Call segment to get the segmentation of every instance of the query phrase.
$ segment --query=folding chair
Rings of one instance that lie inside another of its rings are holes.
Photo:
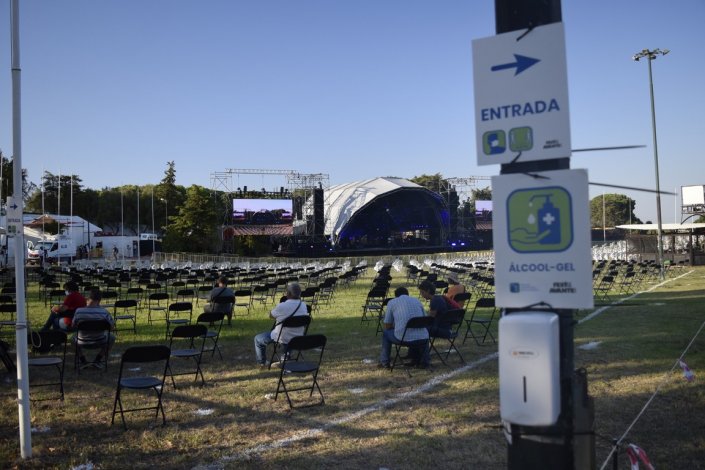
[[[174,325],[182,326],[191,323],[193,311],[193,306],[191,302],[175,302],[168,305],[166,316],[166,338],[168,339],[171,333],[171,327]],[[188,318],[182,318],[179,316],[188,314]]]
[[[235,297],[231,296],[220,296],[214,298],[212,302],[214,311],[218,312],[222,312],[228,319],[228,325],[231,325],[233,315],[233,311],[235,302]],[[225,305],[228,307],[219,307]]]
[[[260,302],[261,304],[265,304],[269,297],[269,288],[266,284],[264,285],[260,285],[254,286],[252,290],[251,298],[252,304],[256,301]]]
[[[142,301],[144,291],[142,287],[128,287],[125,293],[125,298],[132,299],[134,299],[138,301],[138,303]]]
[[[107,320],[83,320],[74,325],[76,334],[73,340],[75,356],[74,366],[80,375],[81,368],[79,362],[80,357],[83,355],[83,350],[93,350],[98,349],[102,359],[99,364],[103,364],[102,370],[107,370],[109,354],[111,345],[110,337],[111,325]],[[79,338],[85,333],[97,333],[102,331],[106,336],[105,341],[87,342],[79,343]]]
[[[316,286],[311,286],[313,287],[308,287],[302,291],[300,298],[305,302],[308,308],[309,314],[313,314],[316,309],[317,305],[317,299],[320,288]]]
[[[362,307],[362,315],[361,322],[369,321],[378,318],[380,312],[385,298],[386,298],[387,288],[373,288],[368,292],[365,303]]]
[[[281,324],[281,326],[278,337],[273,343],[273,351],[270,360],[269,368],[270,370],[276,356],[279,344],[280,345],[284,346],[284,355],[285,357],[290,349],[285,343],[281,343],[282,336],[285,329],[304,328],[303,336],[305,336],[310,325],[311,319],[310,315],[296,315],[285,319]]]
[[[233,308],[233,316],[238,316],[238,309],[244,310],[243,316],[250,314],[251,298],[251,289],[239,289],[234,291],[235,301]]]
[[[166,315],[167,306],[166,304],[169,300],[169,295],[165,292],[157,292],[148,294],[146,302],[147,311],[148,315],[148,323],[151,325],[153,321],[152,314],[155,313],[163,313],[166,320]]]
[[[214,286],[207,285],[205,286],[198,286],[196,290],[196,303],[198,304],[200,300],[208,301],[210,297],[210,292],[212,291],[213,287]]]
[[[156,419],[161,411],[164,426],[166,424],[166,420],[162,402],[162,397],[166,375],[169,366],[170,350],[166,345],[151,345],[149,346],[137,346],[128,348],[122,355],[111,422],[111,427],[114,423],[115,414],[120,413],[124,429],[127,430],[124,414],[130,412],[149,410],[155,410]],[[134,390],[154,390],[158,402],[155,406],[124,409],[122,401],[122,393],[123,389]],[[138,371],[142,373],[141,368],[150,362],[157,366],[163,361],[165,367],[157,369],[159,376],[147,375],[129,375]],[[130,364],[141,364],[140,368],[131,368]]]
[[[601,279],[599,283],[594,289],[594,296],[605,302],[610,302],[611,299],[609,294],[613,287],[615,277],[611,275],[604,275]]]
[[[472,295],[470,292],[463,292],[455,295],[453,299],[454,301],[464,308],[467,302],[471,299]]]
[[[291,399],[290,392],[309,390],[309,397],[312,397],[314,391],[316,388],[321,398],[319,402],[295,407],[300,408],[324,404],[324,397],[317,380],[327,339],[324,335],[317,334],[315,335],[294,337],[289,343],[288,349],[301,352],[308,351],[315,351],[319,353],[316,361],[296,360],[302,358],[298,355],[296,359],[292,357],[285,357],[282,363],[275,395],[275,402],[282,391],[286,396],[290,408],[295,408]],[[295,378],[295,376],[303,376],[311,374],[312,381],[310,386],[304,386],[299,382],[297,387],[293,388],[288,387],[285,378],[291,383]]]
[[[212,329],[208,329],[205,335],[205,339],[211,340],[213,344],[212,348],[204,348],[203,352],[211,352],[211,356],[212,358],[217,350],[221,359],[223,359],[221,351],[218,345],[219,336],[221,331],[225,316],[225,312],[210,312],[206,313],[202,313],[197,317],[196,324],[208,324],[207,328],[214,328]]]
[[[114,304],[118,297],[118,291],[103,291],[101,294],[102,298],[101,302],[101,306],[108,309],[114,306]]]
[[[395,355],[393,360],[390,364],[390,371],[393,370],[399,357],[400,351],[402,347],[424,349],[429,342],[429,339],[415,340],[411,341],[407,340],[407,334],[410,329],[424,329],[428,330],[434,323],[434,317],[426,316],[420,316],[409,319],[407,323],[401,338],[397,343],[392,343],[395,347]]]
[[[449,329],[444,332],[438,331],[432,327],[430,334],[430,347],[438,356],[444,365],[447,365],[446,360],[452,350],[455,350],[462,363],[466,363],[460,352],[454,343],[457,338],[464,319],[465,313],[465,309],[452,309],[436,316],[435,325],[441,324]],[[445,359],[435,346],[436,339],[444,339],[448,341],[448,349],[445,353]]]
[[[179,359],[193,360],[196,366],[194,371],[183,371],[175,374],[172,369],[173,361],[168,364],[167,373],[171,378],[174,388],[176,388],[176,383],[174,377],[177,375],[189,375],[195,373],[195,382],[200,374],[203,386],[206,383],[200,366],[207,333],[207,327],[202,324],[195,324],[191,325],[178,325],[171,333],[169,348],[171,351],[171,357]],[[189,343],[186,348],[174,349],[175,339],[178,344]],[[201,339],[200,347],[196,347],[196,339]]]
[[[15,314],[17,307],[15,303],[2,303],[0,306],[0,335],[6,336],[4,333],[2,333],[2,329],[7,326],[11,328],[12,332],[6,335],[8,336],[15,336]]]
[[[382,332],[383,330],[383,321],[385,314],[385,309],[388,303],[388,302],[393,299],[388,297],[389,298],[385,298],[383,302],[380,310],[378,314],[377,323],[376,335]]]
[[[467,329],[464,338],[463,345],[469,335],[475,340],[477,345],[481,345],[479,339],[482,335],[482,343],[483,345],[488,335],[489,335],[494,344],[496,340],[490,330],[496,312],[495,299],[487,297],[478,299],[473,309],[470,319],[466,319]],[[485,317],[480,318],[478,315],[480,309],[491,309],[489,318]],[[478,334],[476,335],[472,328],[473,324],[480,326],[483,330]]]
[[[138,307],[138,302],[134,299],[121,299],[115,301],[113,308],[113,316],[115,323],[114,331],[131,330],[136,334],[136,327]],[[132,326],[126,329],[121,329],[117,327],[120,320],[126,320],[131,322]]]
[[[58,385],[60,392],[60,399],[64,401],[64,385],[63,385],[67,344],[67,336],[65,332],[57,330],[50,330],[48,331],[32,331],[28,338],[28,343],[30,347],[30,355],[28,359],[28,366],[31,368],[37,368],[56,367],[59,377],[58,382],[46,382],[30,384],[32,387],[53,386]]]
[[[196,298],[196,291],[191,288],[182,288],[177,291],[175,295],[175,300],[181,302],[189,302],[193,303]]]

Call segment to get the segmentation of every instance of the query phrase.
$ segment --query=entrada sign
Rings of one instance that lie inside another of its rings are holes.
[[[479,165],[510,163],[518,156],[521,161],[561,158],[570,156],[571,148],[564,29],[561,22],[535,28],[530,31],[515,31],[473,41],[474,90],[477,151]]]

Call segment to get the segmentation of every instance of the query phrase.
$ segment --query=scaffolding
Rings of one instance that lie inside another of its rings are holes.
[[[298,210],[299,221],[294,220],[294,228],[296,235],[313,239],[316,233],[323,233],[326,222],[330,181],[329,175],[324,173],[308,174],[290,170],[262,169],[227,169],[211,173],[211,190],[215,192],[220,191],[225,193],[232,199],[238,196],[254,193],[263,197],[277,197],[285,199],[292,199]],[[285,176],[286,186],[279,185],[279,190],[268,191],[264,186],[261,190],[248,190],[247,186],[239,185],[239,179],[241,175],[251,176],[255,175],[268,176]],[[314,212],[314,194],[316,189],[323,189],[323,216],[322,221],[317,221]],[[232,211],[228,209],[228,213],[224,218],[223,226],[229,225],[232,215]],[[238,179],[238,183],[234,183],[234,177]],[[322,223],[321,227],[317,226]]]
[[[475,229],[474,225],[471,223],[474,217],[467,217],[463,211],[459,211],[460,206],[467,201],[472,200],[472,191],[478,187],[480,181],[490,181],[492,177],[486,176],[472,176],[468,177],[457,177],[447,178],[447,186],[441,193],[451,214],[451,238],[462,237]]]

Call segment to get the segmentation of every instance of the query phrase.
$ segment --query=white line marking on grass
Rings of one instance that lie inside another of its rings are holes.
[[[578,321],[578,324],[581,324],[590,320],[603,313],[607,310],[615,306],[619,305],[640,295],[644,293],[650,292],[670,282],[681,278],[693,272],[694,271],[689,271],[675,278],[667,280],[653,286],[646,290],[638,292],[630,296],[619,299],[611,304],[601,307],[591,313],[582,319]]]
[[[194,467],[194,470],[207,470],[224,468],[226,462],[249,460],[251,456],[268,451],[285,447],[302,440],[319,436],[329,429],[358,419],[369,414],[394,405],[400,402],[417,396],[426,392],[447,380],[467,371],[475,368],[498,357],[498,353],[492,353],[455,370],[436,376],[419,387],[413,390],[399,394],[392,398],[387,399],[352,413],[333,420],[321,427],[304,430],[289,437],[249,448],[230,456],[225,456],[213,463]]]

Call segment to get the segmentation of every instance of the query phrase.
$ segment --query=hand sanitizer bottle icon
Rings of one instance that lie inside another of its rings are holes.
[[[561,238],[560,211],[555,207],[551,201],[551,195],[545,194],[543,195],[537,195],[532,197],[531,200],[538,198],[545,198],[545,203],[538,209],[538,233],[539,239],[538,243],[543,245],[552,244],[561,244]]]

